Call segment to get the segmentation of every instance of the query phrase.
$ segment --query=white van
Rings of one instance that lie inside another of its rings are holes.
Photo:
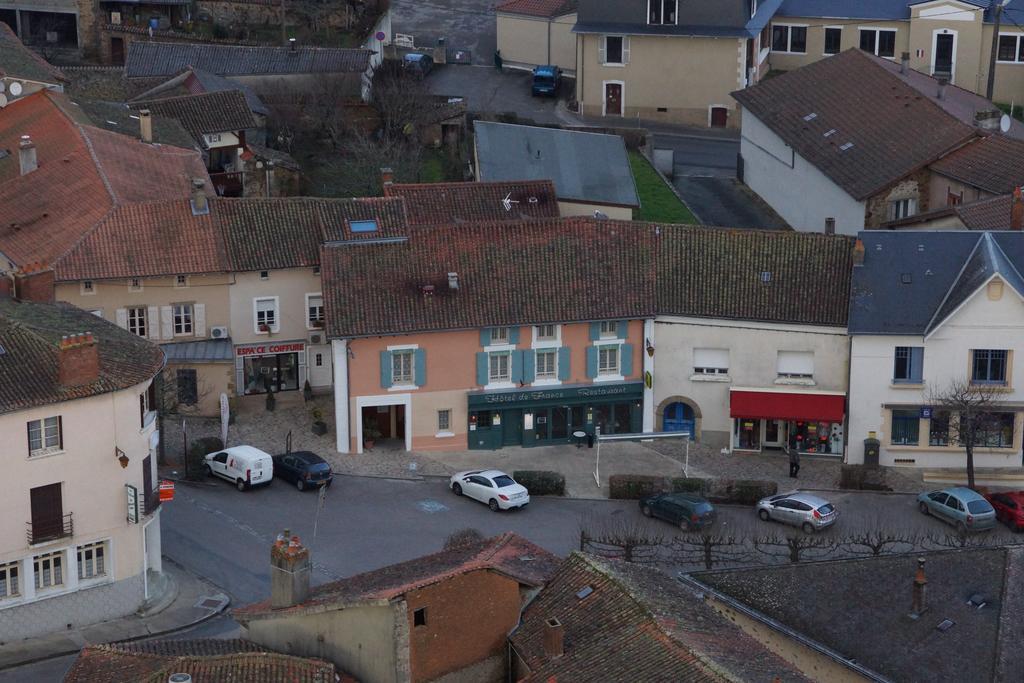
[[[229,448],[209,454],[205,456],[206,468],[208,476],[218,476],[235,484],[240,492],[257,485],[269,484],[273,477],[273,469],[272,456],[256,448],[242,445]]]

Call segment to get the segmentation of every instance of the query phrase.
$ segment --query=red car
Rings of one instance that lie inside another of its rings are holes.
[[[995,510],[997,520],[1005,522],[1014,531],[1024,530],[1024,490],[1014,492],[990,493],[984,496]]]

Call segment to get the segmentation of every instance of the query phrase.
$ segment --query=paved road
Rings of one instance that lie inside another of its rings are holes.
[[[493,0],[392,0],[392,19],[393,33],[400,33],[414,36],[416,47],[435,47],[439,38],[444,38],[447,47],[471,50],[474,64],[492,64],[496,45],[496,20]]]
[[[461,65],[443,65],[437,67],[425,80],[430,93],[437,95],[460,96],[466,98],[469,110],[473,112],[499,113],[514,112],[522,119],[531,119],[538,124],[556,124],[560,122],[556,112],[556,99],[531,96],[531,74],[525,71],[505,69],[500,73],[492,67]],[[572,81],[567,79],[562,84],[562,96],[572,93]]]

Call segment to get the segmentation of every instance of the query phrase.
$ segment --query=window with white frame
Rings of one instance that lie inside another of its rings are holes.
[[[598,376],[616,375],[619,374],[619,351],[620,349],[618,345],[607,345],[598,347]]]
[[[803,54],[806,53],[807,26],[800,26],[781,24],[772,24],[772,52]]]
[[[16,597],[21,594],[20,575],[20,561],[10,562],[11,563],[0,564],[0,599]]]
[[[727,349],[704,348],[694,348],[694,373],[704,375],[723,375],[728,374],[729,366],[729,353]]]
[[[677,0],[648,0],[648,24],[653,25],[672,25],[676,24],[676,18]]]
[[[442,410],[438,410],[438,432],[449,432],[451,428],[451,424],[450,420],[451,416],[451,409],[444,409]]]
[[[263,332],[276,331],[278,321],[277,306],[277,298],[259,298],[255,299],[255,321],[257,332]]]
[[[172,310],[173,332],[175,336],[189,335],[193,335],[193,328],[194,308],[192,303],[177,303],[172,305]]]
[[[96,286],[92,280],[85,280],[80,283],[80,291],[81,295],[92,295],[96,293]]]
[[[842,27],[825,27],[824,32],[824,45],[823,54],[828,55],[833,55],[837,54],[841,51],[842,31]]]
[[[602,64],[611,65],[623,65],[628,63],[628,38],[620,35],[607,35],[602,37],[601,44],[599,50],[599,60]]]
[[[139,292],[143,291],[143,286],[141,278],[131,278],[129,281],[128,288],[130,292]]]
[[[917,203],[915,198],[905,198],[890,202],[889,207],[889,214],[890,220],[898,220],[912,216],[917,213]]]
[[[543,351],[538,350],[535,356],[535,378],[539,380],[549,379],[557,379],[557,350]]]
[[[77,548],[77,562],[78,576],[79,580],[86,580],[98,578],[106,575],[106,542],[98,542],[80,546]]]
[[[147,337],[147,311],[146,307],[129,307],[127,310],[127,329],[134,334],[143,337]]]
[[[189,277],[186,275],[177,275],[175,278],[174,286],[178,288],[185,288],[189,286]]]
[[[510,331],[508,327],[497,327],[491,328],[490,341],[492,345],[508,344],[510,339]]]
[[[64,585],[64,551],[58,551],[39,555],[33,557],[34,571],[34,582],[36,590],[58,587]]]
[[[488,378],[490,383],[507,382],[511,381],[511,358],[510,353],[506,352],[488,353]]]
[[[813,352],[807,351],[778,351],[777,362],[777,373],[779,378],[788,379],[809,379],[813,378],[814,368],[814,357]]]
[[[60,416],[54,416],[28,422],[28,432],[29,456],[39,456],[59,451],[62,447],[62,425]]]
[[[307,325],[311,328],[320,328],[324,326],[324,309],[323,296],[320,294],[311,294],[307,296]]]
[[[393,385],[412,385],[414,380],[414,350],[400,350],[392,352],[392,381]]]
[[[860,49],[872,54],[882,57],[887,57],[891,58],[895,56],[896,30],[867,28],[860,28]]]
[[[601,321],[599,324],[599,336],[601,339],[618,338],[618,321]]]
[[[557,341],[557,326],[552,324],[553,325],[540,325],[535,327],[535,341]]]
[[[1024,35],[1020,34],[1006,34],[1000,33],[998,44],[997,61],[1003,63],[1024,63]]]

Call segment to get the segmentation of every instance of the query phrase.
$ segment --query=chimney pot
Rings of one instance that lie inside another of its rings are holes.
[[[290,52],[295,53],[297,49],[297,42],[295,38],[293,37],[294,38],[289,38],[289,42]]]
[[[38,169],[38,160],[36,146],[29,135],[22,135],[20,139],[19,148],[20,175],[24,176]]]
[[[856,239],[853,251],[853,261],[854,265],[863,265],[865,258],[865,247],[862,239]]]
[[[205,179],[197,177],[192,179],[192,196],[190,201],[193,215],[206,215],[210,213],[209,200],[205,192]]]
[[[835,234],[835,224],[836,222],[834,217],[827,217],[825,220],[825,225],[824,230],[825,234],[831,235]]]
[[[547,619],[545,623],[543,642],[544,653],[551,658],[557,658],[563,656],[564,652],[564,628],[560,621],[556,618],[552,617]]]
[[[1020,187],[1016,187],[1013,192],[1010,222],[1010,229],[1017,231],[1024,229],[1024,188]]]
[[[140,130],[140,137],[143,142],[148,143],[153,143],[153,132],[151,112],[147,109],[139,110]]]
[[[382,185],[386,187],[393,184],[393,169],[389,167],[383,167],[380,169]]]
[[[909,69],[910,56],[910,52],[901,52],[901,59],[900,74],[906,74]]]
[[[459,283],[458,276],[457,272],[450,272],[447,274],[448,280],[448,286],[450,290],[457,290],[459,287]]]
[[[59,345],[58,366],[58,378],[61,385],[68,387],[82,386],[97,381],[99,374],[99,368],[98,347],[90,332],[63,336]]]
[[[945,96],[945,90],[948,83],[948,79],[944,78],[939,78],[936,97],[940,100],[943,100]]]
[[[291,536],[287,528],[276,540],[271,549],[271,607],[275,609],[290,607],[304,602],[309,594],[311,567],[310,553],[302,544],[298,536]]]

